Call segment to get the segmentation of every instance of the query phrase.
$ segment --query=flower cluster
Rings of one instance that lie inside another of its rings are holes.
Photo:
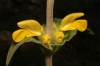
[[[15,31],[12,35],[12,37],[15,42],[19,42],[23,40],[28,37],[28,38],[32,37],[31,38],[37,37],[42,43],[42,46],[44,43],[44,45],[59,44],[64,42],[64,38],[67,42],[67,38],[65,38],[69,35],[66,35],[66,32],[73,31],[77,30],[82,32],[86,30],[87,26],[87,20],[85,19],[78,19],[78,20],[76,19],[84,15],[84,13],[72,13],[68,15],[63,18],[59,24],[59,22],[55,22],[54,20],[52,27],[53,27],[53,30],[52,35],[47,34],[46,31],[46,27],[39,24],[39,22],[35,20],[25,20],[17,23],[18,25],[18,27],[22,28],[20,29]]]

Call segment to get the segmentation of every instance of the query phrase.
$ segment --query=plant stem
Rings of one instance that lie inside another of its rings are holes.
[[[47,4],[46,13],[46,33],[50,35],[52,35],[53,29],[53,10],[54,4],[54,0],[47,0]],[[53,54],[48,54],[50,55],[45,55],[45,60],[46,66],[52,66],[52,58]]]
[[[53,55],[51,54],[52,55],[47,55],[45,56],[45,60],[46,66],[52,66],[52,59]]]
[[[46,32],[51,35],[52,35],[53,27],[52,28],[53,22],[53,12],[54,0],[47,0],[47,4],[46,15]]]

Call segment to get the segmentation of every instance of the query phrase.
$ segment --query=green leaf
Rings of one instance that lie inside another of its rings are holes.
[[[34,42],[40,44],[41,44],[41,42],[33,38],[25,38],[24,40],[16,44],[12,43],[9,49],[7,56],[6,62],[6,66],[8,66],[12,57],[17,49],[23,44],[26,42]]]

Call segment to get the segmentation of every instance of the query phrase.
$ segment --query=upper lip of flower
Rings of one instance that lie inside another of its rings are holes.
[[[21,29],[20,29],[16,31],[12,34],[12,37],[15,42],[20,42],[21,41],[26,37],[40,36],[41,34],[42,29],[43,29],[41,25],[35,20],[25,20],[17,23],[18,25]]]
[[[36,20],[24,20],[26,21],[22,21],[17,23],[20,28],[29,30],[31,32],[38,35],[41,35],[41,31],[42,27]]]
[[[61,24],[59,26],[59,30],[63,31],[74,30],[76,29],[82,32],[85,30],[86,30],[87,26],[87,20],[83,19],[75,20],[78,18],[84,15],[84,13],[80,13],[82,12],[78,13],[73,13],[68,15],[63,18]]]

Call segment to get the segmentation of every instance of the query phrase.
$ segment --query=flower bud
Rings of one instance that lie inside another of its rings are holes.
[[[42,39],[43,40],[43,44],[50,44],[51,38],[48,34],[45,34]]]
[[[54,35],[55,41],[59,43],[63,41],[64,35],[64,33],[59,31],[60,32],[56,32]]]

